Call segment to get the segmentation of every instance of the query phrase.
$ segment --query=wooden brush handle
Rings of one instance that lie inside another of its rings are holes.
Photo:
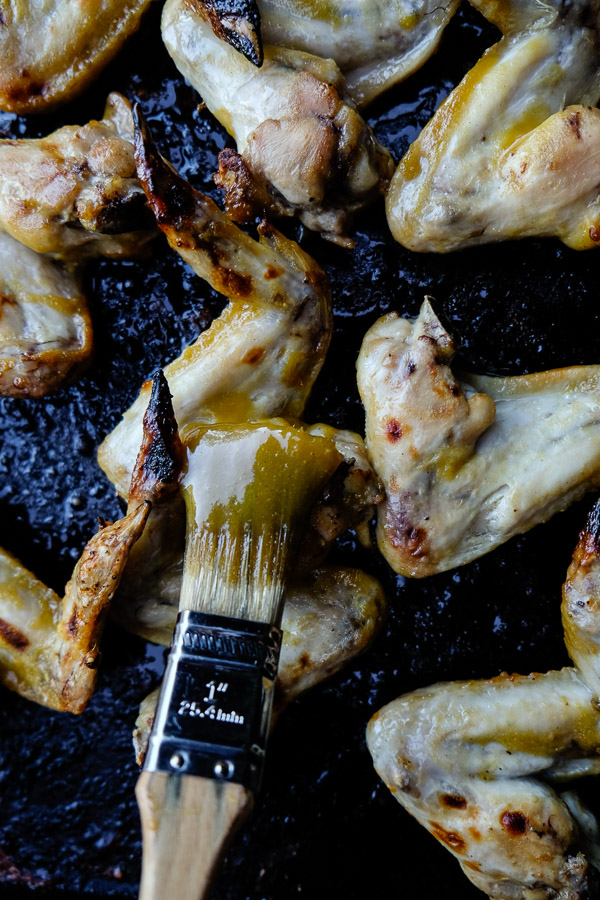
[[[194,776],[144,771],[137,780],[136,793],[142,824],[143,850],[142,876],[139,900],[202,900],[206,897],[217,867],[230,839],[251,809],[253,800],[252,793],[242,785]]]

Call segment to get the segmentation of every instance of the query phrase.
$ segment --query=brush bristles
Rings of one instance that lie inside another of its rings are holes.
[[[188,432],[188,469],[182,482],[187,511],[187,535],[180,608],[278,625],[289,556],[293,554],[298,537],[314,499],[338,466],[341,458],[331,441],[307,433],[284,422],[274,422],[239,426],[197,426],[194,432]]]
[[[269,623],[278,621],[284,586],[287,552],[287,528],[284,524],[274,533],[256,533],[249,522],[237,529],[229,523],[218,532],[200,531],[190,535],[186,552],[187,561],[182,584],[179,608]]]

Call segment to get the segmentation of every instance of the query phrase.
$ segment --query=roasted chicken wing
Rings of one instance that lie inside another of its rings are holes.
[[[299,418],[325,357],[332,327],[329,289],[324,273],[298,246],[264,224],[258,244],[225,218],[215,205],[180,178],[158,153],[143,121],[135,142],[139,173],[155,214],[172,247],[211,285],[229,296],[230,304],[216,321],[165,370],[174,401],[175,415],[181,429],[192,422],[244,422],[276,417]],[[169,643],[178,609],[181,580],[185,524],[182,504],[175,495],[157,514],[156,507],[126,569],[112,612],[123,625],[153,641]],[[371,517],[373,506],[382,499],[381,486],[368,460],[360,436],[321,425],[310,427],[311,432],[333,439],[344,460],[310,518],[300,555],[300,568],[305,573],[320,565],[335,538],[345,529],[358,527]],[[98,456],[101,467],[122,494],[126,497],[135,443],[139,441],[142,411],[149,388],[148,384],[123,419],[101,445]]]
[[[556,236],[574,249],[588,249],[600,243],[599,167],[597,161],[600,145],[600,111],[594,107],[600,96],[600,56],[597,37],[600,5],[596,0],[533,2],[470,0],[505,33],[501,41],[489,49],[446,100],[404,156],[394,176],[387,199],[388,222],[396,240],[411,250],[445,252],[481,243],[530,236]]]
[[[0,681],[26,698],[55,709],[79,713],[84,709],[93,691],[99,659],[98,645],[107,608],[118,584],[130,548],[143,529],[150,505],[142,502],[123,519],[103,527],[87,545],[61,600],[55,593],[40,582],[11,555],[0,549]]]
[[[597,821],[572,792],[566,792],[562,783],[600,772],[599,651],[600,611],[600,506],[596,505],[581,536],[563,588],[563,614],[568,648],[575,667],[526,676],[504,674],[491,680],[439,684],[397,699],[374,716],[368,727],[368,744],[377,770],[398,801],[457,857],[467,877],[494,900],[582,900],[599,896],[600,834]]]
[[[65,0],[0,0],[0,109],[20,113],[42,112],[69,100],[85,89],[118,51],[128,36],[138,27],[141,17],[152,0],[97,0],[93,2],[69,2]]]
[[[332,325],[330,290],[325,274],[301,248],[264,222],[260,227],[258,243],[239,229],[209,199],[195,190],[160,157],[145,126],[137,134],[136,147],[139,176],[161,228],[172,246],[200,277],[231,300],[227,308],[198,339],[164,370],[173,396],[174,413],[181,430],[190,422],[251,421],[273,416],[296,417],[301,414],[315,379],[321,369],[330,340]],[[99,448],[98,457],[101,467],[123,496],[128,495],[132,467],[141,438],[142,418],[151,385],[145,384],[135,403]]]
[[[165,370],[174,392],[181,427],[197,419],[206,422],[254,421],[283,414],[295,419],[301,414],[326,352],[331,330],[330,298],[325,276],[298,246],[264,225],[257,244],[224,217],[210,200],[195,191],[160,157],[142,120],[135,144],[140,177],[159,222],[171,245],[199,274],[230,297],[230,305],[197,342]],[[313,511],[301,549],[301,564],[286,595],[282,626],[285,632],[282,666],[278,681],[278,709],[282,709],[293,697],[334,672],[365,649],[375,636],[383,618],[384,598],[378,581],[356,570],[333,568],[314,570],[341,531],[362,524],[382,496],[360,436],[319,425],[308,430],[333,442],[344,460]],[[174,477],[153,506],[144,533],[133,549],[111,611],[118,622],[131,631],[158,643],[169,644],[178,611],[183,565],[185,514]],[[108,475],[120,486],[128,480],[131,433],[139,429],[139,399],[99,450],[99,458]],[[142,703],[133,739],[139,761],[145,753],[158,695],[156,691]]]
[[[460,0],[390,0],[347,0],[342,4],[315,4],[299,0],[204,0],[188,0],[188,5],[207,16],[216,34],[242,52],[252,63],[262,63],[262,37],[266,43],[310,53],[325,59],[333,59],[345,75],[348,93],[359,109],[389,87],[407,77],[419,68],[436,49],[444,29],[458,7]]]
[[[153,392],[144,419],[143,442],[133,470],[127,515],[113,524],[105,523],[87,545],[67,586],[62,600],[5,551],[0,551],[0,682],[29,699],[55,709],[79,713],[84,709],[94,689],[100,655],[99,644],[108,607],[117,589],[131,549],[142,533],[154,504],[158,509],[172,494],[179,476],[183,457],[176,429],[169,413],[167,384],[160,376],[155,378]]]
[[[381,319],[366,333],[358,361],[358,386],[366,411],[366,444],[375,470],[385,485],[386,501],[378,507],[378,546],[394,570],[408,576],[422,577],[465,564],[548,518],[600,483],[600,366],[580,366],[505,378],[462,374],[459,381],[450,370],[455,345],[426,300],[415,322],[390,313]]]
[[[111,610],[111,616],[126,629],[151,641],[169,645],[178,614],[183,568],[183,552],[185,536],[185,511],[178,494],[165,495],[160,504],[154,503],[144,533],[132,551]],[[374,508],[383,498],[380,484],[367,460],[364,445],[359,435],[323,426],[308,427],[310,433],[326,437],[334,443],[344,460],[328,486],[311,511],[306,532],[301,542],[295,567],[292,593],[300,588],[304,597],[310,583],[321,597],[323,592],[314,575],[326,558],[336,538],[350,528],[360,529],[372,516]],[[340,575],[349,600],[357,593],[351,581]]]
[[[0,234],[0,395],[21,397],[39,397],[57,388],[81,369],[89,358],[92,350],[92,329],[86,301],[75,273],[65,265],[36,253],[6,234]]]
[[[204,102],[237,142],[237,152],[230,150],[221,153],[218,183],[226,189],[227,213],[237,221],[247,221],[257,214],[297,215],[306,226],[340,241],[351,215],[384,192],[393,171],[392,159],[357,112],[345,86],[343,75],[333,60],[325,60],[303,52],[267,45],[260,70],[213,34],[209,21],[190,9],[185,0],[168,0],[163,13],[162,32],[166,47],[182,73],[200,93]]]
[[[101,121],[92,121],[83,126],[66,126],[43,139],[0,140],[0,231],[10,235],[35,251],[63,258],[80,260],[92,256],[118,257],[134,255],[157,232],[136,174],[133,145],[133,123],[128,100],[113,92],[108,99],[104,117]]]

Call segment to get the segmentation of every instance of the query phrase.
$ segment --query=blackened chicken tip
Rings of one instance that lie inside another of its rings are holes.
[[[258,67],[262,65],[264,56],[262,42],[260,13],[256,0],[188,0],[188,5],[202,16],[208,19],[215,35],[228,43],[253,64]]]
[[[192,186],[179,175],[165,158],[160,154],[149,126],[139,105],[137,103],[134,112],[135,134],[134,140],[136,169],[138,177],[159,226],[163,229],[184,220],[192,215],[195,208],[195,192]]]
[[[143,419],[143,440],[132,475],[129,500],[149,499],[154,503],[158,502],[166,495],[172,494],[177,488],[182,470],[184,453],[173,408],[172,398],[168,383],[161,368],[153,376],[152,391]]]

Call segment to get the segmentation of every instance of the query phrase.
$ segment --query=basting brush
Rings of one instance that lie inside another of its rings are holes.
[[[143,830],[143,858],[140,900],[197,900],[206,896],[216,867],[231,835],[250,809],[260,783],[281,638],[279,627],[287,572],[311,506],[342,460],[331,440],[308,433],[279,419],[253,424],[220,426],[190,425],[181,436],[187,448],[187,471],[182,480],[187,516],[185,559],[178,618],[145,764],[136,789]]]

